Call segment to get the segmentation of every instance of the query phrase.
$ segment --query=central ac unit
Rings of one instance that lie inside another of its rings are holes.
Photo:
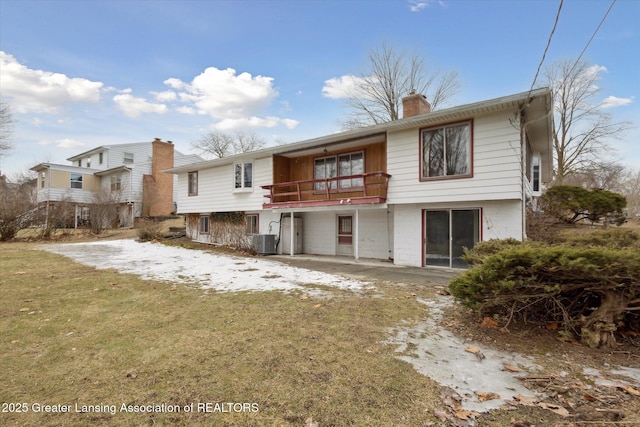
[[[276,235],[270,234],[258,234],[253,236],[253,247],[259,255],[272,255],[276,253]]]

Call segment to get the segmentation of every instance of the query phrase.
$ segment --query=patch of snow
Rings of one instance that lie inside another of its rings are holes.
[[[640,369],[621,366],[616,369],[607,370],[607,372],[618,376],[625,377],[628,381],[617,379],[611,379],[603,376],[600,370],[594,368],[584,367],[583,371],[586,376],[590,377],[595,384],[602,386],[613,388],[621,387],[624,385],[629,385],[639,387],[640,385]]]
[[[303,290],[307,293],[322,295],[322,291],[310,289],[301,285],[323,285],[358,292],[370,287],[366,282],[358,281],[336,275],[290,266],[279,262],[256,258],[214,254],[208,252],[127,239],[120,240],[80,243],[46,245],[40,248],[48,251],[66,256],[78,262],[100,269],[115,269],[122,273],[129,273],[141,276],[144,280],[155,280],[182,283],[194,283],[205,289],[210,289],[221,292],[258,291],[278,290],[282,291]]]
[[[477,343],[465,341],[439,325],[442,318],[442,308],[453,303],[451,297],[442,297],[435,301],[419,301],[429,306],[431,317],[415,324],[397,328],[394,332],[394,337],[385,343],[398,345],[397,352],[406,352],[412,354],[397,357],[413,365],[416,370],[441,384],[449,387],[459,394],[462,408],[482,412],[501,407],[508,401],[513,401],[514,396],[537,397],[534,393],[522,385],[516,376],[526,375],[526,370],[540,369],[528,358],[519,354],[503,352],[487,348]],[[481,402],[477,393],[497,393],[501,398]],[[504,365],[519,367],[523,372],[514,373],[505,370]],[[478,349],[475,354],[464,349]]]

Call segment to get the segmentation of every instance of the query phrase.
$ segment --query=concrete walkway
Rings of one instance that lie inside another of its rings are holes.
[[[365,280],[378,280],[415,285],[438,286],[446,287],[451,280],[463,271],[445,268],[425,267],[426,268],[416,267],[398,266],[389,261],[385,261],[373,259],[360,259],[356,262],[353,258],[345,257],[298,254],[292,257],[288,255],[271,255],[265,258],[279,261],[290,265],[324,272],[343,275],[351,278]]]

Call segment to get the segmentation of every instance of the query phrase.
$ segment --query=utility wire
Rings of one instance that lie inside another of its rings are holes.
[[[585,46],[569,72],[568,74],[570,76],[574,69],[577,65],[592,41],[599,30],[612,9],[617,0],[612,0],[612,2],[607,11],[603,17],[589,40]]]
[[[551,43],[551,41],[556,29],[563,4],[563,0],[560,0],[558,9],[553,27],[548,39],[547,44],[543,53],[541,60],[539,64],[531,86],[528,96],[529,97],[533,89],[538,77],[540,71]]]

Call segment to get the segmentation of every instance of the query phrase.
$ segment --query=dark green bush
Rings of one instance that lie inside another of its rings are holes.
[[[624,222],[624,217],[622,211],[626,206],[627,202],[625,197],[617,193],[598,189],[590,190],[575,186],[558,185],[551,188],[544,193],[540,199],[541,208],[547,214],[552,216],[565,223],[574,223],[586,219],[596,222],[603,218],[606,220],[612,220],[615,224],[620,225]]]
[[[560,245],[553,246],[524,244],[507,244],[505,249],[481,258],[477,265],[452,281],[449,287],[452,294],[461,302],[485,315],[500,314],[525,320],[552,321],[562,322],[566,329],[575,330],[584,336],[587,328],[599,327],[598,334],[614,331],[627,315],[632,316],[640,304],[640,252],[635,249],[623,249],[587,247]],[[593,346],[609,343],[608,339],[603,338]],[[604,301],[619,301],[613,304]]]
[[[492,239],[478,243],[471,249],[465,248],[462,259],[470,265],[476,265],[482,263],[484,259],[505,249],[521,245],[522,242],[513,238],[506,239]]]
[[[566,241],[567,244],[573,246],[591,246],[617,248],[630,248],[637,247],[640,251],[640,235],[632,230],[626,229],[609,229],[607,230],[602,230],[594,231],[584,235],[572,236],[568,237]]]

